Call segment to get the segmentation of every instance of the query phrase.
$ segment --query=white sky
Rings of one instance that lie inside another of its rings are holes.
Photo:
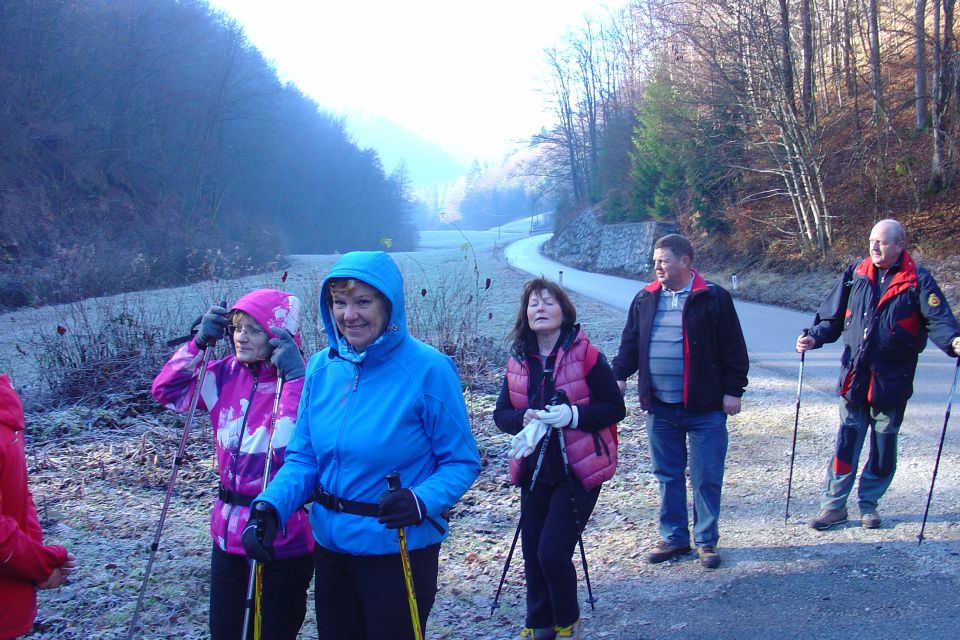
[[[553,121],[539,92],[548,76],[542,49],[558,43],[566,31],[581,27],[585,12],[606,20],[606,8],[626,5],[626,0],[209,0],[212,6],[224,9],[243,25],[252,42],[275,63],[282,77],[292,80],[323,107],[338,112],[358,110],[382,116],[441,146],[460,160],[498,160],[514,141],[524,140]]]

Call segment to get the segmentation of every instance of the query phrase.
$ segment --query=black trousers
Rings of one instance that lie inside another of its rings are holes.
[[[276,560],[264,566],[262,592],[262,640],[296,640],[306,612],[306,594],[313,568],[310,554],[294,558]],[[249,577],[249,561],[246,556],[225,553],[214,544],[211,559],[210,597],[210,612],[209,623],[211,640],[240,640],[243,627],[244,607]],[[248,632],[248,637],[252,638],[252,633]]]
[[[396,554],[365,556],[337,553],[317,546],[314,554],[315,572],[315,602],[317,623],[322,640],[405,640],[414,638],[412,621],[400,555]],[[440,544],[409,552],[421,630],[425,631],[427,619],[436,597]]]
[[[531,493],[524,484],[521,488],[521,501],[524,512],[521,531],[527,594],[527,608],[526,627],[545,628],[556,626],[567,626],[579,619],[580,613],[577,591],[577,574],[572,558],[578,542],[578,534],[571,504],[571,488],[576,504],[581,532],[597,503],[601,486],[586,491],[578,481],[562,481],[559,485],[537,483]]]

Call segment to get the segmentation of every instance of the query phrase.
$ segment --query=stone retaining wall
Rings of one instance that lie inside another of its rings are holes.
[[[649,275],[653,244],[658,237],[678,231],[675,224],[662,222],[652,222],[605,224],[598,221],[592,209],[588,209],[572,221],[558,234],[545,243],[543,249],[544,254],[557,261],[578,268],[591,271],[630,277],[645,277]]]

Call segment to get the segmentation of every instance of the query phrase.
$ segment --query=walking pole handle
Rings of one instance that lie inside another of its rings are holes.
[[[388,492],[393,493],[401,488],[401,483],[399,473],[394,471],[387,474],[386,478],[388,485]]]

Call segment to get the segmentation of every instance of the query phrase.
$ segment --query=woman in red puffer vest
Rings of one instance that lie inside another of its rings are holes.
[[[521,487],[522,542],[527,590],[527,615],[521,637],[539,640],[557,637],[573,637],[579,624],[576,573],[572,559],[578,537],[577,521],[582,531],[596,504],[602,483],[614,474],[617,458],[616,425],[625,415],[624,401],[605,357],[592,344],[576,322],[576,309],[560,285],[541,277],[525,283],[516,322],[511,334],[514,343],[493,418],[501,431],[512,434],[510,453],[511,479]],[[564,439],[568,465],[564,465],[557,429]]]

